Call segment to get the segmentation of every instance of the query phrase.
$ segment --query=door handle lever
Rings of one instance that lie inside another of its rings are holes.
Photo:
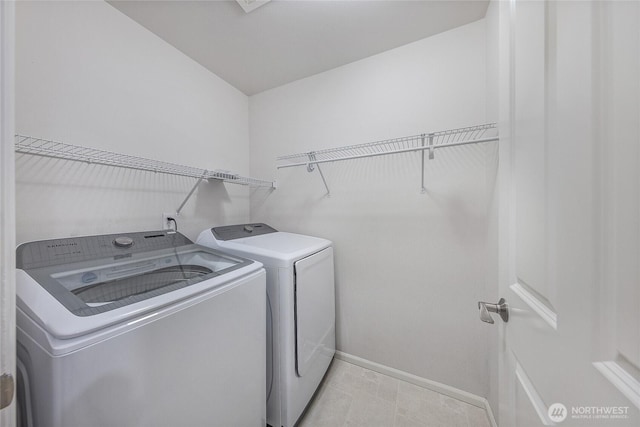
[[[15,387],[13,376],[10,374],[3,373],[0,377],[0,409],[3,409],[8,406],[12,403],[14,397]]]
[[[497,304],[482,302],[483,301],[478,302],[478,307],[480,311],[480,319],[484,322],[492,324],[495,323],[490,313],[497,313],[502,319],[505,323],[509,321],[508,305],[504,299],[505,298],[500,298]]]
[[[494,321],[489,312],[487,307],[487,303],[482,302],[478,302],[478,306],[480,311],[480,317],[481,321],[492,324],[494,323]]]

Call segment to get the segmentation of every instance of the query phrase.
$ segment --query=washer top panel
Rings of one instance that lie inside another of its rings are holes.
[[[16,255],[16,267],[23,270],[67,264],[95,259],[112,258],[126,258],[138,253],[173,248],[193,244],[187,237],[179,233],[169,233],[165,230],[160,231],[138,232],[91,236],[66,238],[24,243],[17,248]]]
[[[20,280],[17,287],[18,304],[22,307],[40,307],[44,304],[34,302],[41,294],[39,288],[54,298],[67,310],[76,316],[91,316],[104,313],[193,286],[213,278],[224,276],[254,264],[250,270],[261,268],[259,264],[243,258],[226,254],[194,244],[182,234],[161,232],[133,233],[62,239],[25,243],[18,248],[17,264],[19,269],[30,276],[34,280]],[[212,287],[222,284],[219,280],[208,284]]]

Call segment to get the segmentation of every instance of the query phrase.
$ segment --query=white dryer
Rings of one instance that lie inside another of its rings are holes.
[[[17,339],[18,343],[20,420],[22,425],[41,427],[121,427],[206,426],[264,427],[266,421],[265,388],[266,373],[264,363],[266,347],[265,318],[265,273],[260,263],[230,255],[194,244],[182,234],[161,231],[81,237],[25,243],[17,248]]]
[[[244,224],[207,229],[198,236],[197,243],[261,262],[267,271],[267,384],[267,423],[274,427],[293,427],[300,417],[320,383],[335,353],[335,303],[333,250],[331,240],[278,231],[265,224]]]

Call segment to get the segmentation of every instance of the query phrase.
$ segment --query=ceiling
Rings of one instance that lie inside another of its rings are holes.
[[[108,1],[116,8],[172,45],[247,95],[251,95],[368,57],[483,18],[488,5],[488,0],[457,1],[345,0],[340,1],[312,0],[284,1],[273,0],[246,14],[235,0],[223,1],[181,1]]]

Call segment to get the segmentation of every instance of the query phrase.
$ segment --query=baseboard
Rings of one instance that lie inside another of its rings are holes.
[[[495,418],[491,407],[487,399],[484,399],[485,403],[485,409],[487,413],[487,415],[491,424],[491,427],[498,427],[497,423]]]
[[[447,385],[421,377],[393,368],[374,362],[346,353],[337,350],[334,358],[392,377],[448,396],[462,401],[485,410],[491,423],[492,427],[497,427],[496,421],[488,401],[482,397]]]

